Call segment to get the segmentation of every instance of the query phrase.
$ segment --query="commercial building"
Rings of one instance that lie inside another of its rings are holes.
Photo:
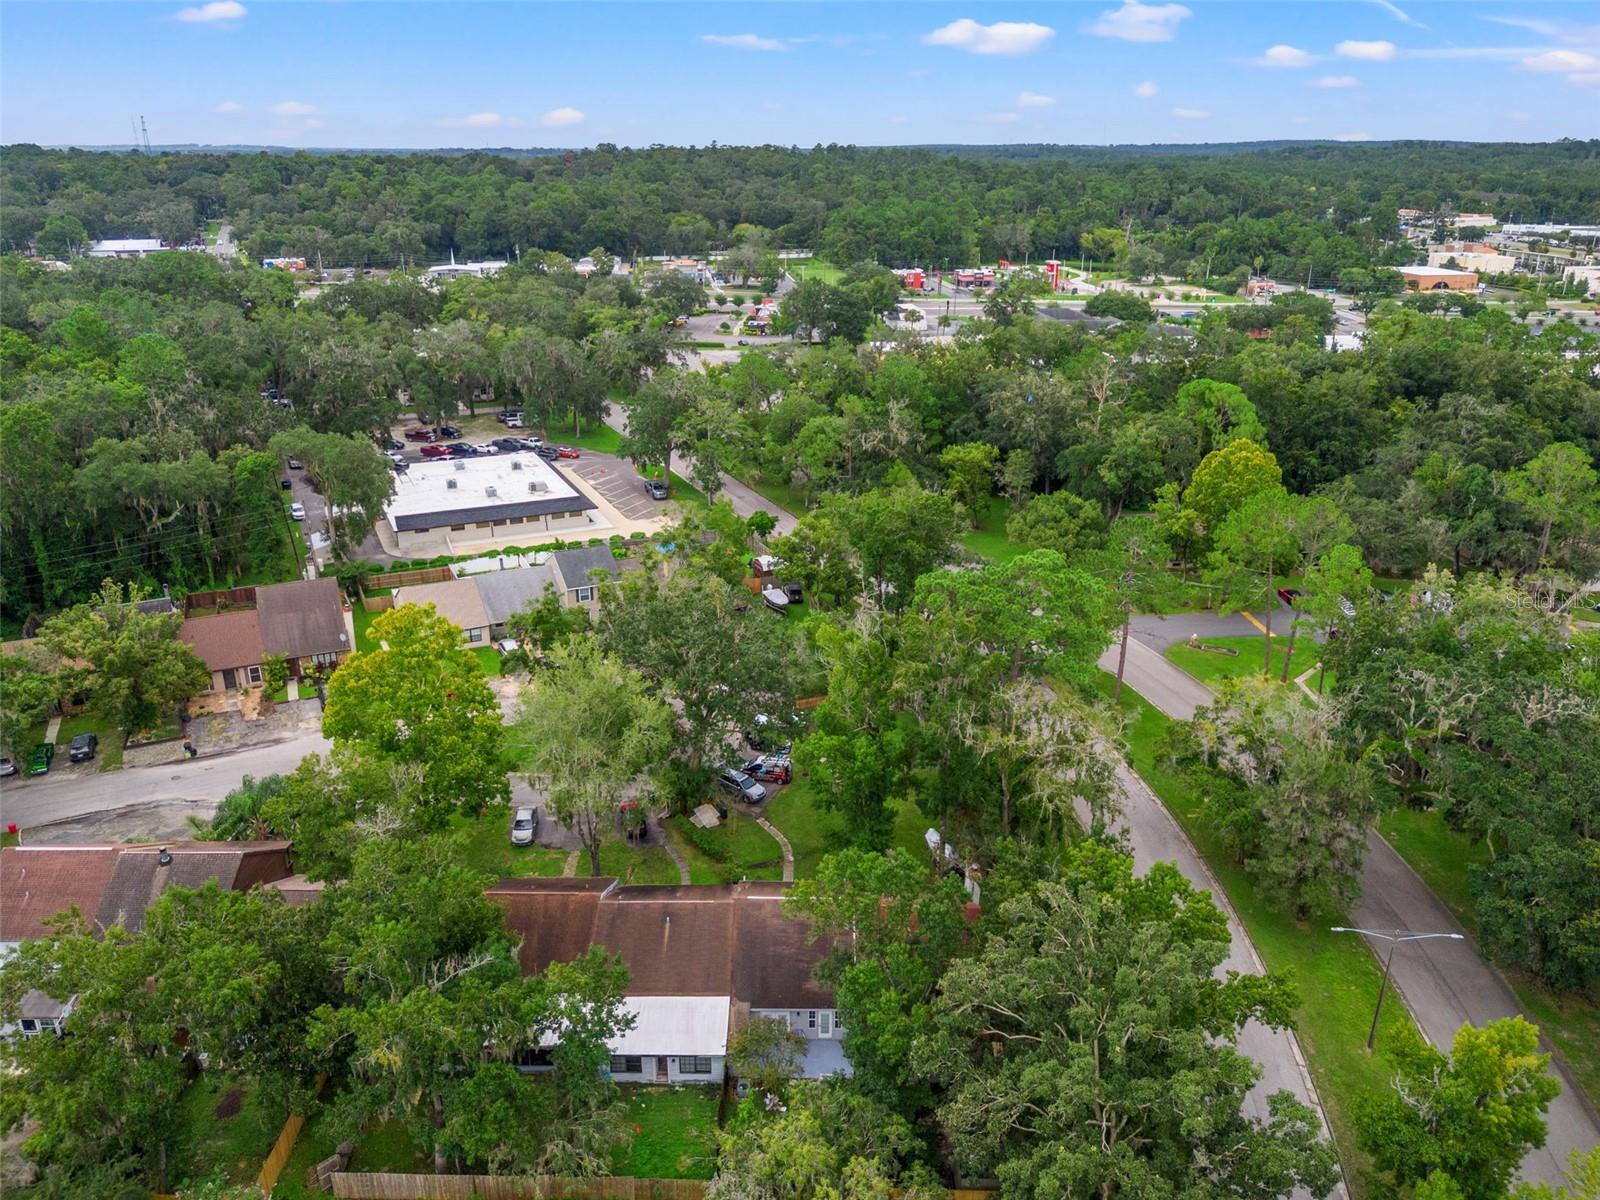
[[[1417,265],[1398,268],[1407,288],[1418,291],[1431,290],[1446,290],[1471,291],[1477,289],[1478,277],[1476,272],[1432,266]]]
[[[135,258],[158,252],[168,248],[158,239],[121,238],[123,239],[103,239],[92,243],[87,253],[89,257],[100,258]]]
[[[563,473],[531,451],[511,454],[418,463],[395,479],[395,493],[386,504],[383,539],[397,556],[409,558],[465,553],[500,545],[537,544],[558,538],[586,538],[610,532],[612,526],[594,501],[572,484]]]
[[[452,250],[449,263],[428,267],[426,274],[430,280],[445,280],[468,276],[486,277],[496,274],[509,264],[503,260],[486,260],[457,263]]]
[[[1458,242],[1431,247],[1428,252],[1428,265],[1432,267],[1451,267],[1465,271],[1494,274],[1514,272],[1518,261],[1515,255],[1504,253],[1484,243],[1468,242]]]
[[[787,884],[753,881],[729,885],[625,886],[603,877],[506,879],[486,893],[505,910],[507,928],[519,938],[522,971],[532,975],[553,963],[573,961],[594,945],[622,958],[630,973],[625,1004],[636,1024],[610,1042],[612,1077],[629,1082],[720,1084],[725,1077],[728,1040],[753,1018],[777,1019],[806,1040],[801,1074],[811,1078],[850,1071],[842,1046],[843,1031],[833,993],[814,978],[814,969],[833,949],[829,939],[811,940],[809,923],[783,913]],[[531,1070],[543,1066],[544,1050],[529,1050],[520,1064]]]

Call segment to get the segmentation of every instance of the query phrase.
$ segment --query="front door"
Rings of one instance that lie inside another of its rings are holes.
[[[223,686],[225,690],[235,690],[238,686],[237,670],[233,669],[225,669],[221,672],[222,676]]]
[[[833,1035],[833,1014],[831,1010],[821,1010],[819,1014],[819,1037],[825,1039],[831,1039]]]
[[[656,1082],[663,1085],[669,1081],[667,1056],[657,1056],[655,1061],[656,1063]]]

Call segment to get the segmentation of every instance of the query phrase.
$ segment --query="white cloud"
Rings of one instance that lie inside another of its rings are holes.
[[[478,112],[459,117],[448,117],[439,119],[435,124],[442,127],[475,128],[508,127],[522,124],[515,118],[509,118],[495,112]]]
[[[1189,8],[1177,3],[1155,4],[1143,4],[1136,0],[1125,0],[1121,8],[1103,12],[1097,21],[1086,27],[1085,31],[1093,36],[1108,37],[1139,43],[1167,42],[1175,38],[1178,26],[1182,20],[1192,15]]]
[[[1521,66],[1531,71],[1550,73],[1569,73],[1590,71],[1600,67],[1600,60],[1590,54],[1573,50],[1550,50],[1540,54],[1523,58]]]
[[[1569,83],[1582,87],[1600,87],[1600,72],[1585,72],[1572,74],[1567,77]]]
[[[1344,57],[1368,61],[1388,61],[1395,57],[1397,49],[1393,42],[1382,40],[1367,41],[1347,40],[1339,43],[1335,48],[1337,54]]]
[[[229,100],[220,103],[216,105],[213,111],[220,114],[236,114],[244,111],[244,106],[236,101]]]
[[[776,39],[760,36],[752,33],[729,35],[704,34],[699,38],[702,42],[712,45],[743,50],[769,52],[781,52],[789,49],[784,43]]]
[[[563,127],[576,125],[582,123],[585,119],[585,113],[573,107],[561,107],[545,112],[539,119],[539,124],[546,127]]]
[[[1031,53],[1043,47],[1055,34],[1054,28],[1034,23],[1001,22],[985,26],[969,18],[961,18],[924,36],[922,44],[952,47],[983,55],[1017,55]]]
[[[310,104],[293,100],[286,100],[271,106],[271,111],[277,115],[286,116],[303,116],[316,112],[316,107]]]
[[[1252,61],[1258,66],[1273,68],[1303,68],[1311,65],[1317,60],[1309,52],[1286,44],[1278,44],[1267,49],[1262,56]]]
[[[236,0],[211,0],[207,3],[181,9],[175,15],[175,20],[191,23],[208,23],[243,19],[247,12],[246,6]]]
[[[1357,77],[1350,75],[1337,75],[1335,76],[1323,76],[1311,81],[1309,86],[1321,89],[1341,89],[1359,87],[1360,81]]]
[[[1341,142],[1362,142],[1371,140],[1371,134],[1366,132],[1357,132],[1337,135],[1332,139]]]
[[[1209,119],[1212,114],[1208,111],[1181,106],[1172,108],[1171,113],[1174,118],[1197,120]]]
[[[1136,96],[1147,98],[1155,96],[1159,91],[1158,85],[1152,81],[1143,81],[1133,89]]]
[[[1056,102],[1055,97],[1024,90],[1018,96],[1016,101],[1017,107],[1025,109],[1036,108],[1044,108],[1053,106]]]
[[[1429,27],[1411,16],[1389,0],[1374,0],[1372,1],[1400,22],[1423,29],[1428,29]]]

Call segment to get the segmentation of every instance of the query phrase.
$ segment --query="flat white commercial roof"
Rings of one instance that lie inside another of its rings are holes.
[[[418,528],[415,518],[468,510],[487,510],[525,506],[532,502],[572,501],[571,510],[593,507],[593,502],[584,497],[564,476],[531,451],[416,463],[395,478],[395,493],[385,505],[386,514],[394,528]],[[471,520],[488,519],[476,515]]]
[[[153,252],[163,249],[163,243],[158,239],[102,239],[91,244],[90,254]]]
[[[1409,265],[1397,268],[1402,273],[1430,277],[1459,276],[1476,273],[1470,270],[1419,265]]]
[[[726,996],[682,997],[628,996],[623,1001],[623,1009],[636,1018],[634,1028],[610,1040],[607,1045],[614,1054],[719,1056],[727,1052],[730,998]]]

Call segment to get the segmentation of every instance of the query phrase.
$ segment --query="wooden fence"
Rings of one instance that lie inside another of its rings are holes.
[[[246,587],[218,589],[190,593],[184,597],[183,608],[185,615],[201,610],[223,611],[242,608],[254,608],[256,604],[256,589],[252,586]]]
[[[369,576],[363,583],[364,588],[381,589],[420,585],[447,581],[455,577],[449,566],[440,566],[379,574]]]
[[[550,1176],[502,1176],[357,1173],[333,1174],[333,1194],[341,1200],[548,1200],[703,1200],[708,1185],[704,1181],[615,1177],[573,1180]]]
[[[388,611],[395,607],[394,595],[390,594],[377,596],[364,596],[361,602],[363,607],[366,611],[374,613]],[[360,649],[364,647],[356,647]]]

